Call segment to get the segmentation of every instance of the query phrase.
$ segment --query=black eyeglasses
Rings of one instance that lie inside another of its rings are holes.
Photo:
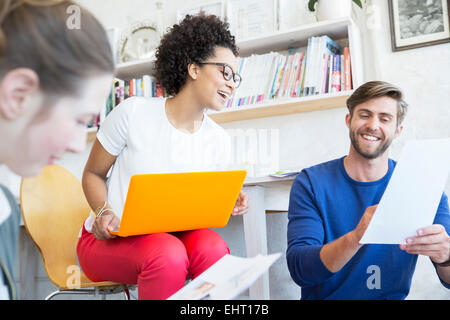
[[[238,74],[233,72],[232,67],[225,63],[211,62],[201,62],[203,63],[198,63],[199,65],[203,65],[207,64],[220,66],[223,67],[222,72],[224,79],[228,81],[232,79],[236,88],[240,87],[239,86],[242,81],[242,77]]]

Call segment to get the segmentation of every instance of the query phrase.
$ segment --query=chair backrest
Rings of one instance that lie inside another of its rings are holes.
[[[73,270],[67,268],[77,266],[76,257],[76,249],[79,231],[90,212],[90,208],[86,200],[79,180],[67,170],[58,165],[51,165],[44,168],[39,176],[28,178],[23,178],[20,189],[20,202],[24,224],[30,236],[40,250],[46,272],[50,280],[59,287],[65,287],[68,278]]]

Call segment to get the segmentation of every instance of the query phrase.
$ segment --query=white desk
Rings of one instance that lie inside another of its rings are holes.
[[[277,211],[284,212],[288,210],[290,188],[297,175],[287,177],[281,178],[273,178],[268,176],[257,178],[247,178],[244,183],[244,192],[249,196],[249,212],[243,216],[246,249],[247,257],[252,257],[258,254],[267,255],[266,211]],[[262,276],[249,288],[250,299],[261,300],[266,300],[270,299],[269,292],[269,276],[267,272]]]

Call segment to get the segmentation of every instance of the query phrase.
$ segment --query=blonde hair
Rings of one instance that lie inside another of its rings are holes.
[[[40,89],[47,94],[58,95],[76,95],[81,87],[82,79],[96,74],[107,73],[114,74],[114,65],[113,56],[105,30],[95,17],[89,12],[70,0],[2,0],[0,6],[0,77],[4,76],[7,72],[16,68],[29,68],[35,71],[39,77]],[[68,17],[67,8],[74,5],[80,8],[80,29],[70,30],[66,25]]]
[[[387,82],[381,81],[371,81],[367,82],[356,89],[350,97],[346,100],[347,107],[351,116],[353,116],[353,111],[356,106],[369,100],[375,98],[384,96],[388,96],[397,101],[397,123],[398,125],[402,123],[407,113],[408,105],[403,99],[403,94],[401,89]]]

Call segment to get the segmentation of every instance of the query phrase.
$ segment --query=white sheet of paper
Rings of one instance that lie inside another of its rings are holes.
[[[281,253],[267,255],[260,255],[250,258],[237,257],[228,254],[221,258],[217,262],[191,282],[170,297],[169,300],[197,300],[201,299],[222,300],[229,300],[234,298],[244,291],[265,272],[268,271],[269,267],[281,256]]]
[[[450,138],[444,139],[420,140],[407,142],[405,146],[387,187],[370,223],[360,242],[362,244],[372,243],[387,244],[403,244],[408,237],[417,235],[417,230],[432,224],[450,171]]]

